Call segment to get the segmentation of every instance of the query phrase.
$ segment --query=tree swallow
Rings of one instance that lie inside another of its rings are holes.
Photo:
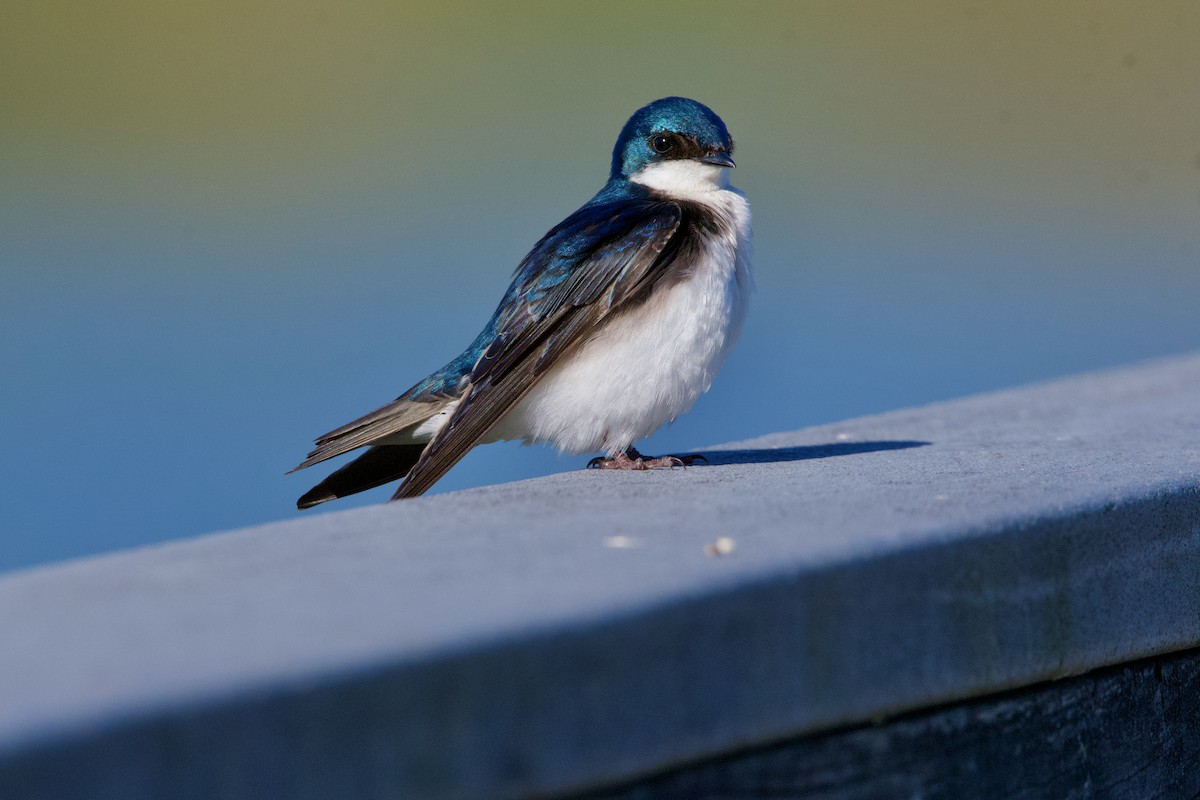
[[[752,283],[749,259],[750,211],[744,196],[727,182],[734,144],[723,121],[704,104],[685,98],[668,96],[639,109],[625,124],[615,144],[608,182],[592,199],[548,232],[516,268],[513,281],[487,325],[464,352],[386,406],[321,436],[298,470],[365,446],[367,450],[304,494],[296,504],[302,509],[403,478],[392,500],[422,495],[475,445],[502,440],[551,443],[564,453],[605,452],[589,465],[629,470],[684,465],[694,456],[642,457],[633,445],[689,409],[710,384],[740,334]]]

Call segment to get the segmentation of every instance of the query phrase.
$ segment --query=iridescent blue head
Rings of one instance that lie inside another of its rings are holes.
[[[708,107],[696,101],[680,97],[667,97],[653,102],[636,111],[623,128],[614,148],[611,177],[627,179],[649,166],[672,160],[693,160],[722,167],[733,167],[732,153],[734,144],[723,121]]]

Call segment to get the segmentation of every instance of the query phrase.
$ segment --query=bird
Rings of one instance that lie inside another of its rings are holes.
[[[568,455],[602,451],[589,467],[639,470],[690,465],[702,456],[643,456],[634,445],[689,409],[708,388],[740,335],[753,285],[750,257],[750,208],[744,194],[728,183],[735,143],[722,119],[703,103],[683,97],[664,97],[639,108],[623,126],[614,147],[608,180],[592,198],[544,235],[517,266],[508,290],[481,332],[462,353],[385,406],[318,437],[314,448],[293,472],[366,446],[366,451],[325,478],[296,502],[302,509],[399,480],[392,501],[422,495],[475,445],[504,440],[549,443]]]

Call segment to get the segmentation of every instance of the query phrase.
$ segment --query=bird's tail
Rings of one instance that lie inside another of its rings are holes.
[[[364,491],[405,477],[419,458],[426,445],[425,443],[399,445],[378,445],[370,447],[361,455],[334,472],[297,500],[297,508],[305,509],[327,501]]]

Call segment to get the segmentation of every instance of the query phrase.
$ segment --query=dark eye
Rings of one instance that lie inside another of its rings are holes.
[[[673,138],[665,135],[656,135],[651,138],[650,143],[653,150],[659,154],[664,154],[669,152],[674,148],[675,144]]]

